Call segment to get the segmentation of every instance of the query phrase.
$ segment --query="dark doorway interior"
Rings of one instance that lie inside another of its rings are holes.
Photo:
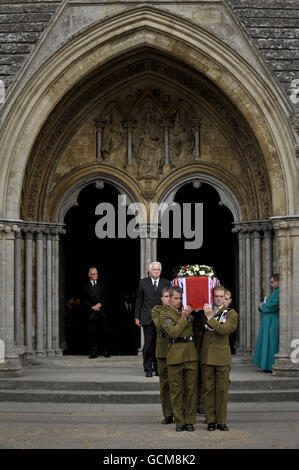
[[[98,189],[95,184],[90,184],[81,191],[78,198],[78,205],[70,209],[65,217],[66,231],[61,249],[62,261],[62,276],[64,283],[62,290],[65,294],[62,307],[62,314],[64,327],[61,336],[61,344],[64,350],[64,354],[88,354],[89,350],[86,315],[79,302],[82,286],[88,279],[88,269],[93,266],[97,268],[99,273],[99,279],[103,278],[108,285],[110,296],[110,300],[107,308],[109,316],[111,329],[111,354],[120,354],[126,352],[119,349],[120,325],[120,316],[121,305],[126,293],[134,294],[138,285],[140,258],[140,246],[139,239],[123,238],[117,238],[117,229],[118,201],[119,191],[112,185],[105,183],[103,188]],[[95,226],[101,216],[95,214],[95,209],[98,204],[104,202],[113,205],[115,211],[116,231],[116,238],[99,239],[95,232]],[[132,349],[137,351],[138,344]]]
[[[184,244],[185,240],[172,238],[168,239],[159,238],[158,243],[158,260],[162,262],[164,276],[171,279],[175,276],[176,266],[192,264],[205,264],[213,267],[217,277],[223,285],[232,291],[233,298],[236,304],[236,290],[235,285],[237,280],[235,269],[237,265],[235,257],[237,251],[235,237],[231,231],[232,227],[233,217],[229,209],[223,205],[219,205],[220,198],[218,193],[212,186],[202,183],[200,187],[196,189],[191,182],[185,185],[177,191],[174,201],[181,204],[186,203],[194,203],[199,202],[203,203],[203,243],[200,249],[185,249]]]

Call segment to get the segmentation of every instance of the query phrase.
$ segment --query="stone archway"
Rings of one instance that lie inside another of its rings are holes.
[[[238,226],[243,255],[242,274],[243,281],[252,277],[250,258],[261,249],[259,233],[263,222],[273,216],[284,216],[295,213],[294,163],[289,156],[293,151],[293,137],[287,119],[287,108],[274,84],[270,84],[259,63],[254,69],[254,60],[247,62],[215,36],[189,21],[148,6],[142,6],[115,16],[100,24],[94,24],[60,47],[50,57],[38,59],[29,75],[20,78],[19,89],[14,90],[4,108],[5,125],[1,137],[1,148],[5,150],[0,186],[2,204],[1,213],[7,228],[2,243],[11,260],[14,248],[20,254],[20,241],[14,242],[14,233],[21,229],[35,227],[38,234],[34,242],[40,272],[45,239],[42,228],[52,227],[60,201],[58,193],[66,180],[72,186],[73,171],[64,177],[56,172],[64,152],[87,118],[94,118],[99,126],[93,136],[101,137],[101,115],[97,115],[98,98],[101,93],[107,97],[106,106],[114,99],[115,110],[128,109],[115,103],[116,80],[125,86],[133,76],[139,85],[138,77],[159,78],[159,86],[164,89],[170,82],[174,90],[189,90],[189,100],[198,99],[198,104],[205,104],[205,111],[220,128],[232,146],[237,142],[235,157],[246,170],[245,177],[246,184],[237,189],[238,177],[230,178],[230,169],[219,169],[219,163],[199,160],[182,164],[163,173],[163,166],[168,165],[169,123],[171,109],[165,100],[157,108],[160,120],[164,120],[163,153],[165,160],[157,179],[150,175],[131,173],[132,153],[130,144],[133,131],[130,116],[126,116],[127,153],[124,167],[113,166],[113,171],[129,182],[138,196],[138,200],[146,205],[157,200],[168,186],[170,178],[182,175],[193,166],[192,171],[218,176],[233,185],[245,223]],[[14,277],[18,296],[8,294],[5,298],[6,311],[14,310],[18,322],[20,314],[18,269],[9,277],[7,265],[3,267],[3,279]],[[85,164],[81,171],[87,173],[100,170],[109,173],[109,165],[99,159]],[[15,320],[5,317],[4,325],[10,332],[7,350],[13,355]],[[40,295],[37,300],[38,310],[38,328],[41,329],[42,299]],[[193,120],[193,139],[198,145],[199,129]],[[147,50],[148,57],[144,61],[131,59]],[[11,285],[3,283],[4,292],[12,292]],[[246,294],[246,302],[252,301],[252,294],[250,290]],[[287,337],[285,333],[284,354],[288,354]],[[289,289],[284,269],[285,293]],[[29,235],[25,245],[32,249]],[[25,225],[19,220],[20,214],[26,221]],[[60,231],[61,227],[57,223],[53,229]],[[252,338],[248,338],[248,345],[252,348]],[[264,234],[270,230],[263,226]],[[193,119],[201,119],[196,113]],[[104,112],[105,106],[98,111]],[[213,114],[215,106],[218,112]]]

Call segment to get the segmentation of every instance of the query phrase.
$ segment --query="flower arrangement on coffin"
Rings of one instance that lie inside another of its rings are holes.
[[[193,265],[189,265],[181,266],[177,275],[178,278],[191,277],[199,277],[203,276],[213,278],[215,277],[215,273],[214,269],[210,266],[204,265],[195,264]]]

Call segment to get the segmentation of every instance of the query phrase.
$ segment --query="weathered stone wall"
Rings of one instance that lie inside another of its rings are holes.
[[[5,84],[6,89],[8,89],[22,68],[25,61],[29,56],[40,37],[48,25],[54,13],[62,0],[45,0],[41,1],[27,0],[20,1],[12,0],[0,0],[0,78]]]
[[[227,0],[227,3],[231,8],[236,17],[242,25],[266,64],[269,70],[278,81],[285,92],[290,96],[292,80],[299,79],[299,0]]]
[[[244,29],[245,34],[251,39],[258,53],[270,72],[289,96],[292,91],[291,82],[295,79],[299,79],[299,0],[224,0],[225,4],[232,10],[237,21]],[[22,68],[26,58],[28,58],[57,9],[63,0],[25,0],[21,2],[16,0],[0,0],[0,77],[8,89]],[[143,2],[166,8],[177,3],[178,13],[183,6],[181,1],[175,2],[154,2]],[[105,4],[106,12],[115,7],[115,2],[103,1],[100,4]],[[120,2],[131,8],[140,2],[131,1]],[[217,33],[217,25],[210,24],[216,35]]]

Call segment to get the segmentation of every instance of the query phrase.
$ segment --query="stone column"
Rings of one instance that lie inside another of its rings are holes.
[[[52,301],[52,237],[51,232],[49,229],[47,233],[46,248],[46,299],[46,330],[47,332],[46,337],[46,341],[47,355],[50,356],[56,355],[53,349],[53,331],[52,322],[53,324],[52,315],[52,308],[53,310]]]
[[[133,162],[133,139],[132,141],[133,135],[133,129],[136,128],[137,122],[136,120],[130,119],[123,122],[124,127],[127,131],[127,164],[126,168],[129,172],[130,171],[132,170]]]
[[[163,168],[163,173],[168,172],[170,168],[170,130],[173,126],[173,122],[174,123],[173,119],[162,119],[161,121],[160,119],[160,124],[164,129],[164,158],[165,160]]]
[[[245,322],[246,326],[245,330],[245,347],[247,351],[251,351],[252,347],[252,312],[251,308],[252,304],[252,298],[251,294],[252,290],[251,279],[251,231],[247,228],[245,235],[245,313],[245,318],[246,318]]]
[[[33,243],[33,234],[31,228],[27,228],[23,230],[25,234],[25,336],[26,356],[29,357],[33,356],[33,347],[32,336],[33,330],[32,326],[33,318],[32,285],[32,274],[33,270],[32,266],[33,260],[32,261],[33,251],[32,247]]]
[[[254,281],[253,285],[254,289],[253,294],[253,332],[252,337],[253,343],[253,347],[255,347],[257,337],[259,328],[260,320],[260,313],[258,309],[258,304],[260,303],[262,294],[261,292],[262,280],[262,268],[261,245],[261,237],[260,230],[263,228],[259,225],[254,223],[253,228],[253,269]]]
[[[150,225],[146,223],[139,224],[140,244],[140,272],[141,278],[148,277],[148,270],[150,262],[156,261],[157,251],[158,225],[154,223]],[[141,356],[144,343],[143,329],[141,327],[141,344],[137,354]]]
[[[52,232],[52,297],[53,315],[52,319],[53,335],[53,348],[56,355],[60,356],[62,353],[59,342],[59,233],[60,233],[58,229],[53,229]]]
[[[107,120],[101,119],[94,120],[94,121],[96,128],[96,158],[99,159],[103,159],[102,151],[103,133],[105,127],[106,121]]]
[[[245,234],[240,228],[238,231],[239,259],[239,319],[239,339],[238,337],[239,343],[238,351],[242,354],[246,353],[247,351],[245,343],[246,331],[246,306],[245,283],[245,261],[246,257],[245,248]]]
[[[20,229],[18,225],[7,221],[0,221],[0,290],[1,294],[0,299],[0,336],[2,352],[3,357],[1,358],[0,369],[0,375],[19,375],[21,371],[20,354],[22,352],[15,344],[15,319],[14,310],[15,306],[14,297],[14,286],[15,278],[14,271],[15,235]]]
[[[279,311],[280,313],[280,347],[279,352],[276,356],[275,364],[272,369],[276,375],[289,376],[299,376],[299,286],[299,264],[298,260],[299,246],[299,216],[288,217],[273,217],[272,219],[279,245],[280,303]]]
[[[143,227],[145,226],[141,226],[140,228],[139,226],[140,234],[140,278],[143,278],[147,276],[146,259],[146,228]],[[144,343],[144,334],[142,326],[140,329],[140,346],[137,352],[138,356],[142,356],[142,354]]]
[[[45,357],[44,344],[44,304],[43,300],[44,294],[43,271],[43,234],[41,230],[37,229],[36,234],[36,357]]]
[[[239,253],[239,325],[238,329],[239,333],[239,340],[238,355],[244,356],[244,360],[251,361],[251,356],[254,350],[256,340],[260,323],[260,313],[258,310],[258,304],[262,299],[262,287],[265,276],[265,262],[262,264],[262,239],[265,226],[269,231],[272,224],[265,224],[265,221],[247,222],[236,223],[232,231],[238,233]],[[266,255],[267,263],[272,259],[269,253]],[[272,270],[271,266],[266,269]]]
[[[268,224],[264,226],[264,259],[265,283],[266,281],[265,288],[265,295],[269,297],[271,290],[269,282],[269,277],[270,279],[271,274],[273,274],[272,270],[273,270],[272,248],[272,228],[270,224]]]
[[[14,299],[15,303],[14,308],[15,306],[15,339],[16,345],[21,346],[22,342],[22,291],[21,282],[22,260],[22,235],[21,231],[17,231],[15,237],[15,247],[14,264],[15,284],[14,288],[15,292]]]
[[[200,130],[203,119],[200,119],[196,118],[198,119],[193,119],[191,120],[192,126],[194,130],[194,143],[195,141],[194,150],[194,154],[195,160],[196,160],[200,159],[201,155],[200,142]]]

